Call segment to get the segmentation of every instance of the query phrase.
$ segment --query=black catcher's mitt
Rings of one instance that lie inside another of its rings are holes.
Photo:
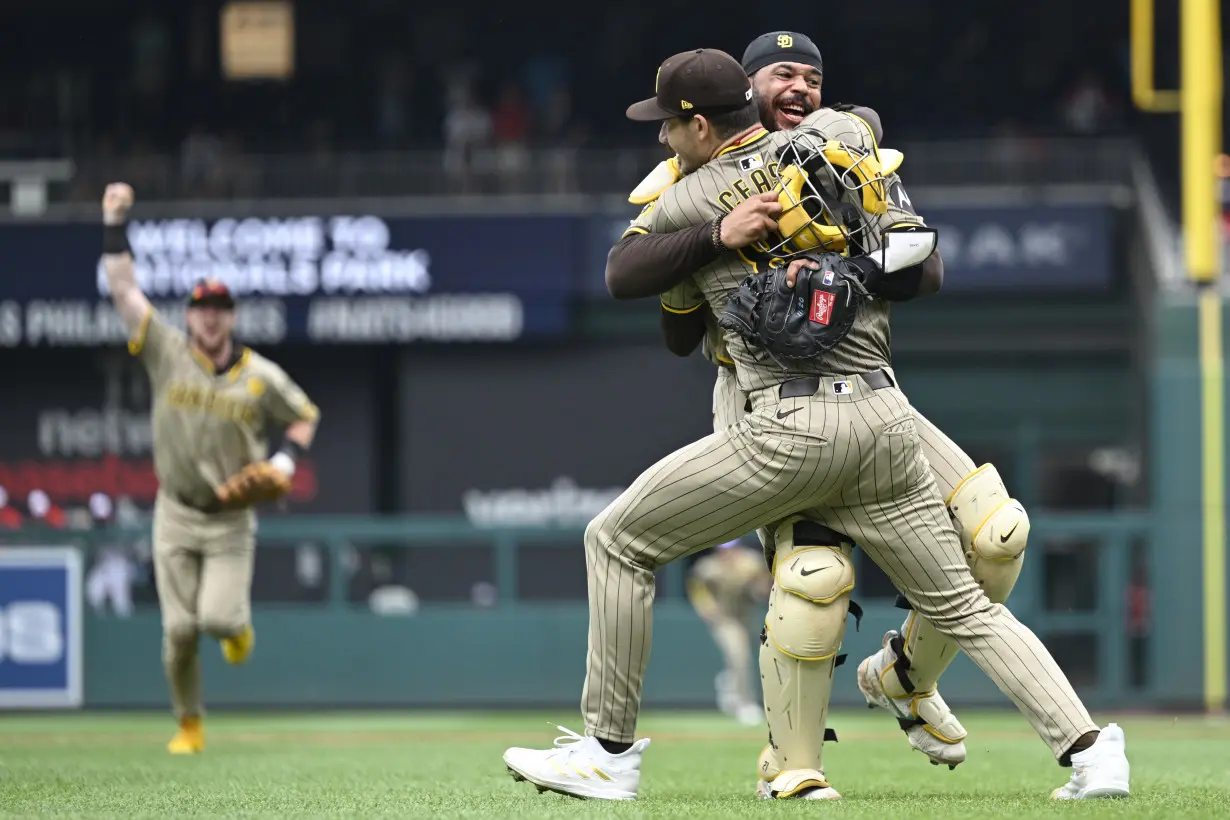
[[[785,360],[804,360],[813,358],[837,346],[850,331],[860,307],[869,297],[860,266],[835,252],[800,256],[818,263],[820,269],[801,268],[792,289],[786,285],[787,268],[783,266],[749,276],[731,296],[717,321],[720,327],[738,334],[751,344]]]

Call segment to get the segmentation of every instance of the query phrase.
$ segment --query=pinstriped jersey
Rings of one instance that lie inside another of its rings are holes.
[[[780,178],[776,154],[787,141],[787,135],[760,130],[739,143],[729,146],[713,159],[667,188],[656,200],[645,206],[626,232],[665,233],[704,223],[732,210],[740,202],[756,194],[772,190]],[[813,360],[804,362],[779,360],[730,331],[722,334],[730,358],[736,365],[738,387],[745,392],[769,387],[794,378],[813,375],[852,375],[891,365],[890,303],[874,299],[863,306],[849,334],[836,348]],[[727,300],[747,276],[762,269],[763,263],[739,252],[728,252],[690,277],[691,287],[678,286],[662,296],[665,308],[685,313],[697,308],[703,298],[716,316],[721,314]],[[847,113],[821,109],[808,116],[796,130],[807,130],[853,147],[871,148],[875,140],[864,120]],[[924,224],[915,213],[896,173],[887,176],[885,214],[867,215],[872,229],[863,249],[867,253],[880,249],[882,230],[897,223]],[[845,193],[846,201],[861,208],[861,198]]]

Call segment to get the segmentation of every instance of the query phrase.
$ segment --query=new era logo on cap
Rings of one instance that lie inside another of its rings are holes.
[[[698,49],[672,56],[660,65],[655,82],[655,97],[634,104],[628,108],[626,114],[629,119],[649,122],[696,114],[719,113],[737,110],[749,104],[752,98],[751,85],[740,64],[730,55],[715,49]]]

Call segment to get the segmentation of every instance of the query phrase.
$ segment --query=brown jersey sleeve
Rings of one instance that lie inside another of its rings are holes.
[[[707,330],[707,305],[704,295],[690,278],[661,294],[661,327],[667,347],[678,356],[689,356],[703,340]]]
[[[664,292],[719,257],[719,252],[712,243],[712,221],[667,233],[649,233],[634,224],[612,248],[608,255],[605,277],[609,292],[615,299],[630,299],[645,298]]]

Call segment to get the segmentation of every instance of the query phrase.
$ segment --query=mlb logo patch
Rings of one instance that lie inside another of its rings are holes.
[[[830,323],[832,311],[835,300],[835,294],[823,291],[817,291],[813,293],[811,308],[809,316],[811,321],[825,325]]]
[[[742,172],[746,172],[763,167],[763,160],[759,154],[750,156],[739,159],[738,166]]]
[[[835,273],[831,271],[826,271],[823,276],[823,284],[827,286],[832,285],[835,279]]]
[[[850,381],[839,381],[833,383],[832,387],[835,395],[840,395],[852,393],[852,385]]]

